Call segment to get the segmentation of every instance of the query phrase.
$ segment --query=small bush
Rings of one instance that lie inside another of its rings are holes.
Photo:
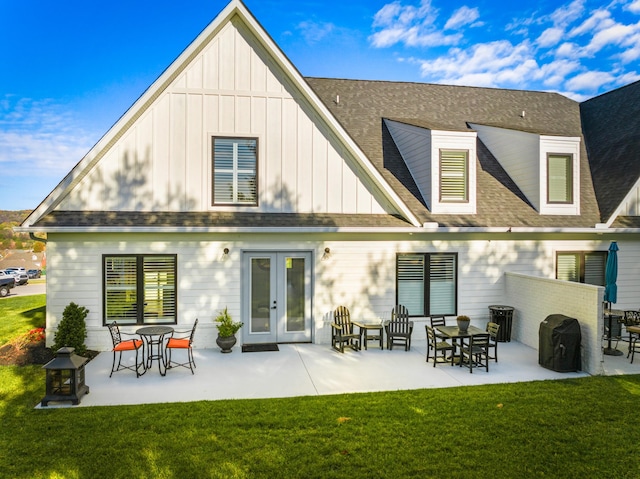
[[[82,307],[72,302],[64,309],[62,319],[55,334],[53,348],[54,354],[59,349],[63,347],[71,347],[75,349],[75,353],[81,355],[85,354],[86,350],[85,339],[87,335],[85,319],[89,312],[88,308]]]

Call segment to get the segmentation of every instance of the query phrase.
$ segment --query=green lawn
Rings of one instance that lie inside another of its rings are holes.
[[[15,478],[278,478],[462,478],[591,477],[640,478],[640,434],[632,424],[640,403],[640,376],[602,377],[497,385],[314,397],[256,400],[214,401],[152,405],[37,410],[33,408],[44,395],[44,375],[41,367],[0,367],[2,426],[0,434],[0,476]]]

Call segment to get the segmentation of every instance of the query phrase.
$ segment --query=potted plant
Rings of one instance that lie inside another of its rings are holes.
[[[466,332],[470,323],[470,318],[465,315],[461,315],[456,317],[456,319],[459,331],[464,332]]]
[[[225,309],[221,311],[215,319],[216,325],[218,329],[218,336],[215,341],[220,348],[222,353],[228,353],[232,352],[232,347],[236,344],[236,339],[235,335],[240,328],[242,327],[243,323],[234,321],[228,311],[226,306]]]

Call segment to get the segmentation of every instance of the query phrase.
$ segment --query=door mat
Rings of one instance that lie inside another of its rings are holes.
[[[242,352],[260,352],[275,351],[279,351],[278,345],[275,343],[266,343],[262,344],[242,344]]]

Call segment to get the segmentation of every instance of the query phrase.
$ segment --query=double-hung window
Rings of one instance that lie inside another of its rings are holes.
[[[458,202],[460,203],[469,201],[468,184],[468,150],[440,150],[440,202]]]
[[[457,306],[457,253],[405,253],[397,255],[397,270],[396,279],[397,303],[407,307],[411,316],[424,316],[437,314],[452,315],[456,314]]]
[[[607,256],[607,252],[556,252],[556,278],[562,280],[605,286],[605,271]]]
[[[568,204],[573,203],[573,155],[567,154],[548,154],[547,159],[547,179],[548,183],[547,194],[548,195],[547,202],[549,203]]]
[[[257,151],[258,143],[256,138],[233,138],[213,137],[213,205],[257,205]]]
[[[104,322],[106,324],[116,321],[120,324],[159,324],[176,323],[177,314],[176,307],[177,302],[176,285],[176,255],[103,255],[103,300]]]

